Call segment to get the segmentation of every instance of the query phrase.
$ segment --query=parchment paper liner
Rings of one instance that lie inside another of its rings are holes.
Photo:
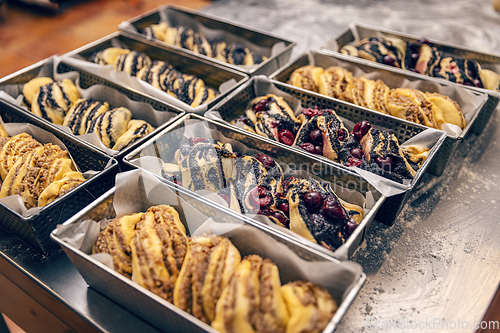
[[[359,174],[364,178],[380,192],[387,197],[393,196],[407,191],[411,189],[411,180],[407,180],[402,184],[381,176],[375,174],[371,172],[355,167],[348,167]],[[290,106],[294,111],[295,115],[300,115],[302,108],[300,100],[280,90],[265,76],[256,76],[254,82],[254,87],[256,96],[264,96],[268,94],[274,94],[283,98]],[[443,132],[439,130],[429,128],[403,143],[399,146],[404,147],[413,144],[424,146],[424,147],[431,148],[437,143]],[[229,124],[233,119],[224,120],[217,110],[213,110],[205,113],[204,117]],[[352,131],[355,123],[343,117],[339,116],[348,130]],[[323,156],[316,155],[317,158],[323,159],[331,163],[332,161]],[[235,127],[243,128],[243,124],[236,124]],[[294,148],[303,151],[303,149],[294,145]],[[461,91],[466,95],[470,91]],[[450,124],[451,127],[458,127]],[[482,98],[485,96],[476,96]],[[473,116],[469,113],[469,117]]]
[[[196,119],[186,119],[184,127],[169,131],[169,135],[171,135],[188,138],[195,137],[201,137],[219,140],[224,143],[230,143],[234,150],[242,154],[255,154],[262,151],[251,149],[240,142],[226,137],[216,130],[209,129],[207,122]],[[333,252],[283,227],[277,225],[264,215],[252,214],[243,214],[265,224],[270,227],[285,233],[312,248],[329,256],[333,256],[339,259],[344,259],[348,258],[348,249],[347,244],[343,244]],[[357,191],[348,189],[333,182],[330,183],[333,189],[338,196],[345,201],[351,203],[358,205],[364,209],[365,214],[368,213],[375,203],[372,193],[367,190],[366,197],[361,193]],[[161,156],[161,157],[143,155],[129,162],[162,178],[161,170],[164,163],[173,163],[173,156]],[[281,166],[285,175],[289,175],[302,178],[313,178],[319,181],[324,181],[323,179],[304,170],[293,170],[287,165],[275,159]],[[215,202],[225,207],[228,207],[227,202],[215,193],[207,190],[195,191],[198,195]]]
[[[71,159],[74,166],[78,172],[81,172],[65,145],[54,135],[34,125],[26,123],[4,123],[2,118],[0,116],[0,123],[9,134],[11,137],[20,133],[26,133],[30,135],[39,142],[43,144],[50,143],[57,145],[63,150],[68,151],[68,155]],[[27,210],[20,195],[16,194],[0,199],[0,203],[1,203],[15,211],[23,217],[26,217],[38,215],[44,207],[33,207]],[[81,174],[87,180],[99,172],[97,171],[89,170]],[[59,198],[57,200],[64,198],[65,197]],[[109,166],[110,161],[106,167]]]
[[[353,287],[358,280],[362,270],[359,264],[347,261],[337,263],[329,261],[307,261],[301,258],[288,247],[257,228],[242,222],[232,223],[217,223],[217,216],[206,216],[182,198],[178,196],[160,180],[148,171],[138,169],[118,174],[116,180],[116,187],[113,204],[117,217],[139,212],[145,212],[151,205],[166,204],[170,205],[177,210],[187,230],[187,234],[193,236],[209,233],[228,237],[238,249],[243,257],[249,254],[258,254],[264,258],[268,258],[278,265],[282,284],[300,279],[307,279],[312,282],[318,283],[325,287],[339,304]],[[74,247],[88,254],[92,253],[91,249],[101,229],[107,225],[108,220],[104,219],[98,222],[91,220],[86,220],[78,223],[58,225],[54,232],[57,237]],[[94,258],[113,269],[112,261],[109,255],[105,254],[93,255]]]
[[[276,42],[271,48],[259,46],[241,37],[227,31],[211,29],[205,26],[198,21],[183,13],[171,9],[166,6],[161,6],[157,9],[160,16],[160,21],[155,24],[166,22],[171,27],[186,26],[201,34],[201,35],[210,40],[220,40],[224,41],[228,44],[234,43],[239,44],[260,55],[270,58],[279,54],[286,46],[284,42]],[[122,21],[119,26],[119,29],[134,33],[140,33],[134,25],[126,21]],[[250,70],[261,65],[262,64],[247,66],[249,65],[234,65],[241,68]],[[226,63],[214,58],[207,57],[210,59],[217,61],[225,65]],[[156,39],[151,39],[155,41],[160,41]],[[171,45],[162,41],[164,44]]]
[[[178,114],[168,111],[159,111],[154,109],[150,104],[131,100],[124,94],[107,86],[98,84],[92,86],[86,89],[81,88],[79,82],[79,72],[57,73],[56,69],[59,63],[57,57],[54,57],[53,71],[50,71],[50,66],[45,63],[36,77],[50,77],[56,81],[60,81],[67,78],[74,82],[80,94],[81,98],[91,98],[97,100],[109,102],[110,109],[118,107],[127,107],[132,113],[132,119],[141,119],[146,121],[156,128],[160,126]],[[8,85],[0,86],[0,98],[5,100],[30,112],[23,102],[23,98],[22,91],[24,84]],[[69,127],[60,125],[52,124],[69,134],[76,137],[97,147],[109,155],[115,155],[121,152],[106,147],[99,139],[95,133],[80,135],[74,135]]]

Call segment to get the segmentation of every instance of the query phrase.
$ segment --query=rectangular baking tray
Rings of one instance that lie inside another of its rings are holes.
[[[48,255],[59,248],[50,240],[50,233],[56,225],[64,222],[97,198],[114,186],[115,176],[118,171],[118,163],[113,159],[93,146],[78,140],[63,132],[55,131],[52,124],[40,121],[37,117],[28,115],[15,109],[8,103],[0,99],[0,115],[5,123],[27,123],[32,124],[52,133],[62,141],[81,172],[92,170],[99,172],[60,198],[42,208],[39,214],[25,217],[7,206],[0,204],[0,225],[7,230],[21,239],[35,249]]]
[[[357,106],[353,104],[331,98],[277,81],[271,80],[276,88],[300,100],[302,107],[313,107],[332,109],[340,116],[350,120],[355,123],[367,120],[373,125],[393,131],[399,142],[404,142],[419,133],[425,131],[426,127],[394,117],[385,117],[381,113]],[[388,225],[392,225],[406,202],[420,183],[422,176],[440,152],[446,136],[444,132],[442,136],[430,151],[428,157],[411,182],[409,190],[386,198],[375,219]],[[212,109],[219,112],[223,120],[228,122],[244,114],[248,103],[257,96],[254,90],[253,82],[257,78],[253,78]],[[324,158],[320,158],[324,162],[339,168],[348,169],[344,165]],[[281,147],[289,147],[274,140],[258,136],[267,142],[271,142]],[[299,148],[292,148],[311,158],[317,156]]]
[[[376,27],[361,23],[353,22],[347,27],[336,37],[320,48],[324,51],[338,53],[342,47],[352,42],[380,34],[391,35],[402,39],[406,41],[418,41],[421,37]],[[470,132],[480,135],[494,111],[500,99],[500,92],[495,92],[490,90],[474,87],[465,86],[451,82],[441,78],[434,78],[407,70],[397,68],[373,62],[356,57],[348,56],[350,58],[354,58],[364,64],[372,64],[376,67],[394,71],[413,77],[423,79],[429,79],[452,84],[461,87],[474,90],[483,93],[487,93],[490,97],[487,102],[487,105],[478,113]],[[482,68],[491,69],[491,66],[500,66],[500,56],[491,54],[478,52],[465,47],[429,39],[429,41],[441,51],[448,55],[473,59],[479,62]]]
[[[175,114],[165,123],[158,127],[153,131],[113,156],[119,162],[126,154],[157,133],[167,126],[176,119],[185,114],[183,110],[168,104],[154,97],[146,95],[132,88],[127,88],[106,79],[85,71],[60,61],[57,68],[57,73],[75,72],[79,72],[79,83],[81,88],[87,89],[94,85],[105,85],[123,94],[132,100],[150,104],[156,111],[166,111]],[[14,73],[1,79],[0,80],[0,90],[2,90],[2,86],[13,84],[24,84],[36,77],[42,69],[53,73],[53,68],[55,64],[54,58],[50,57],[37,63]],[[9,103],[12,107],[28,116],[36,117],[40,121],[52,125],[50,121],[44,119],[25,109]],[[59,133],[65,133],[73,137],[78,141],[83,141],[71,133],[67,133],[55,126],[51,126],[52,131]],[[105,154],[109,155],[100,148],[88,143]]]
[[[332,184],[341,186],[350,190],[356,190],[365,196],[369,191],[374,199],[374,205],[342,247],[333,252],[326,250],[322,250],[338,259],[346,259],[351,256],[364,239],[364,235],[370,227],[377,212],[386,198],[371,185],[360,176],[347,169],[343,169],[319,159],[283,145],[277,145],[273,140],[263,140],[261,136],[255,135],[243,130],[214,121],[195,114],[187,114],[137,149],[126,156],[123,161],[132,168],[139,168],[133,162],[137,157],[151,156],[168,159],[167,163],[172,162],[175,151],[179,148],[184,135],[178,135],[185,127],[185,123],[191,123],[203,122],[209,129],[218,131],[226,138],[241,142],[247,147],[264,153],[295,170],[305,170],[324,180],[332,182]],[[253,219],[238,213],[241,219],[255,223]],[[223,211],[233,211],[226,207],[213,203]],[[271,228],[263,223],[257,223],[258,226],[267,229]],[[203,201],[203,196],[193,192],[193,195]],[[298,238],[309,244],[313,244],[300,237]],[[170,183],[162,177],[158,176],[162,181]]]
[[[151,40],[155,43],[174,49],[183,50],[193,55],[222,65],[250,76],[261,75],[269,75],[288,62],[293,48],[296,43],[254,28],[247,27],[235,22],[219,18],[196,11],[173,5],[166,5],[150,11],[134,18],[128,21],[137,31],[133,32],[125,28],[123,24],[118,27],[121,30],[126,33],[132,34],[138,38],[147,39],[144,34],[138,33],[151,24],[158,24],[160,21],[160,10],[165,10],[174,13],[184,14],[197,21],[209,29],[225,31],[241,37],[259,46],[266,47],[272,47],[275,43],[284,42],[285,48],[275,55],[251,69],[246,69],[240,66],[232,65],[191,51],[186,49],[174,46],[158,40]]]
[[[169,48],[163,45],[144,39],[138,39],[133,35],[116,32],[63,55],[63,57],[82,57],[88,60],[93,53],[113,46],[113,42],[117,42],[131,50],[133,50],[147,54],[153,60],[161,60],[169,63],[183,74],[191,74],[203,80],[207,86],[214,88],[218,88],[221,84],[232,79],[237,83],[230,89],[220,94],[212,100],[206,103],[207,109],[209,109],[233,90],[248,79],[247,75],[222,65],[191,54],[180,48]],[[124,83],[115,80],[114,84],[127,88],[131,88]],[[96,77],[106,79],[103,74],[95,73]]]
[[[316,66],[327,68],[333,63],[337,64],[340,66],[348,64],[356,66],[367,73],[374,72],[381,72],[385,74],[383,82],[392,88],[396,88],[393,83],[391,87],[391,80],[397,80],[402,78],[412,81],[437,82],[426,76],[417,77],[405,74],[408,71],[393,71],[392,67],[386,66],[383,68],[373,66],[374,62],[360,62],[356,58],[335,53],[324,53],[311,51],[310,55],[314,61]],[[480,114],[485,113],[491,113],[496,107],[498,100],[494,97],[477,92],[477,94],[482,94],[488,97],[486,101],[480,105],[458,138],[447,136],[435,157],[433,159],[427,170],[429,173],[439,176],[443,173],[449,160],[464,138],[471,130],[474,126]],[[331,101],[336,101],[335,104],[348,106],[354,110],[347,112],[352,115],[359,112],[362,112],[389,124],[391,124],[389,128],[397,132],[402,131],[403,137],[396,135],[401,143],[408,139],[411,133],[407,133],[406,128],[410,127],[415,128],[428,128],[425,126],[421,125],[362,107],[356,106],[354,109],[353,104],[345,102],[326,96],[314,93],[304,89],[296,88],[304,94],[307,93],[316,96],[321,96]],[[303,54],[271,76],[272,79],[285,83],[287,82],[292,72],[301,67],[309,64],[309,55]],[[461,86],[444,81],[439,81],[439,84],[447,86],[456,87],[456,89],[467,89],[463,86]]]
[[[87,254],[59,238],[54,230],[51,235],[52,240],[61,246],[66,254],[75,266],[90,287],[101,293],[163,331],[172,332],[218,332],[210,326],[202,322],[191,315],[118,273]],[[99,221],[104,218],[112,219],[117,216],[112,205],[116,188],[113,188],[85,208],[64,224],[79,224],[88,219]],[[323,332],[329,333],[334,331],[361,288],[366,279],[366,275],[362,272],[358,278],[353,279],[352,288],[344,291],[343,295],[332,295],[339,305],[338,309]],[[205,212],[213,210],[209,202],[200,201],[187,191],[165,183],[161,185],[177,193],[178,198],[186,200],[190,203],[194,201],[198,202],[197,206],[207,217],[211,217],[217,221],[221,219],[230,222],[242,224],[240,220],[225,212],[214,209],[215,215],[209,215]],[[335,259],[309,249],[291,239],[283,238],[272,230],[265,233],[281,243],[287,246],[303,259],[309,261],[327,261],[335,263],[340,263]],[[184,211],[179,211],[179,216],[182,222],[185,223]],[[281,276],[281,281],[286,281],[286,277]],[[250,223],[245,223],[243,223],[251,227],[255,227]],[[237,248],[239,244],[233,243]]]

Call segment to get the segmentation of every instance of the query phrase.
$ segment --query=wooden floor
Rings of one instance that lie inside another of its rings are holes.
[[[197,9],[210,4],[210,0],[176,0],[172,1],[150,0],[90,0],[72,3],[58,13],[51,12],[40,8],[24,6],[17,3],[8,3],[5,17],[0,23],[0,77],[4,76],[44,59],[52,55],[65,53],[116,31],[119,23],[162,5],[171,3],[193,9]]]

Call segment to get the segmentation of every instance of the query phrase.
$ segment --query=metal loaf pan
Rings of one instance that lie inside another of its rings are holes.
[[[310,54],[314,60],[316,66],[326,68],[330,67],[334,63],[342,67],[347,65],[357,67],[366,73],[377,72],[383,73],[384,77],[382,80],[391,88],[397,88],[397,83],[392,83],[393,81],[398,82],[402,79],[406,79],[410,81],[419,81],[433,83],[437,82],[431,78],[424,76],[417,77],[410,75],[406,75],[407,71],[399,72],[391,70],[393,67],[386,66],[383,68],[373,66],[374,62],[360,62],[359,59],[335,53],[325,53],[311,51]],[[308,94],[312,96],[322,96],[338,107],[344,108],[348,111],[342,115],[348,118],[354,116],[356,121],[361,120],[354,115],[360,113],[371,115],[369,121],[373,121],[376,119],[386,124],[391,129],[396,132],[400,142],[404,142],[413,134],[408,132],[407,128],[427,128],[426,126],[418,124],[362,107],[326,96],[311,92],[307,90],[299,88],[294,88],[302,94]],[[449,160],[464,138],[474,126],[480,114],[485,112],[489,112],[495,109],[498,100],[490,95],[482,93],[476,92],[476,94],[482,94],[487,97],[486,101],[477,109],[460,135],[456,139],[448,135],[426,171],[439,177],[444,170]],[[281,82],[286,83],[293,71],[301,67],[309,64],[309,58],[307,54],[304,54],[275,73],[270,77]],[[458,89],[467,89],[463,86],[461,86],[444,81],[438,81],[440,85],[451,87]],[[426,91],[433,91],[432,84]]]
[[[394,117],[387,117],[380,113],[345,102],[292,86],[275,80],[270,80],[276,88],[300,100],[302,107],[314,107],[332,109],[340,116],[350,120],[355,123],[367,120],[373,125],[387,129],[392,130],[401,144],[426,129],[426,127]],[[411,182],[409,190],[400,194],[387,197],[375,218],[377,221],[392,225],[400,211],[419,183],[424,173],[439,155],[445,140],[445,132],[443,135],[430,151],[428,157]],[[258,78],[253,78],[212,109],[219,111],[223,120],[229,122],[241,115],[243,115],[249,102],[257,96],[254,89],[254,81]],[[341,164],[324,158],[320,158],[323,162],[339,168],[348,168]],[[314,159],[318,156],[310,153],[302,149],[293,147],[292,150],[298,150],[304,155]],[[273,143],[278,146],[291,148],[279,142],[259,136],[263,140]]]
[[[352,23],[347,27],[335,38],[320,48],[326,52],[339,52],[342,47],[352,42],[373,36],[382,34],[397,37],[405,41],[419,41],[421,37],[372,26],[360,23]],[[355,57],[347,56],[350,58],[354,58],[361,63],[366,64],[370,64],[375,67],[402,73],[415,78],[436,80],[440,82],[444,82],[468,89],[471,89],[482,93],[486,93],[490,96],[485,107],[480,110],[471,129],[471,132],[479,135],[483,130],[494,111],[500,99],[500,93],[485,89],[461,85],[439,78],[434,78],[407,70],[401,69]],[[480,64],[482,68],[493,69],[493,66],[500,66],[500,56],[491,54],[478,52],[465,47],[430,39],[428,40],[441,51],[447,55],[477,60]]]
[[[234,79],[237,83],[232,88],[218,96],[206,104],[209,109],[233,90],[240,84],[248,80],[248,76],[242,73],[208,60],[196,56],[187,52],[183,49],[173,49],[145,39],[138,39],[134,36],[116,32],[75,50],[66,53],[63,57],[82,57],[87,61],[93,53],[114,46],[113,43],[117,42],[121,45],[125,46],[129,49],[147,54],[153,60],[161,60],[169,63],[183,74],[190,74],[202,79],[207,86],[217,89],[224,82]],[[113,83],[124,88],[130,88],[124,83],[116,81]],[[96,76],[105,79],[102,74],[95,73]]]
[[[115,176],[118,171],[118,165],[116,161],[92,146],[76,139],[72,136],[54,129],[52,124],[42,121],[37,117],[29,115],[12,108],[10,104],[0,99],[0,115],[5,123],[27,123],[35,125],[53,134],[64,143],[68,151],[82,173],[91,170],[99,172],[60,198],[42,208],[38,214],[25,217],[7,206],[0,204],[0,225],[18,237],[37,250],[48,255],[58,248],[50,239],[50,233],[56,225],[62,223],[74,215],[90,203],[114,186]]]
[[[215,329],[182,310],[98,261],[87,253],[68,243],[64,239],[59,237],[56,229],[52,232],[51,237],[53,241],[59,244],[90,287],[98,291],[163,331],[170,332],[206,332],[217,333]],[[342,293],[332,294],[339,307],[323,332],[328,333],[333,332],[359,291],[366,279],[366,275],[361,272],[359,276],[344,276],[345,285],[338,289],[345,288]],[[112,204],[116,193],[114,187],[92,203],[64,224],[77,226],[86,220],[91,219],[97,221],[105,218],[111,219],[117,216]],[[304,260],[326,262],[336,264],[341,264],[337,260],[308,249],[301,244],[281,237],[271,231],[264,234],[273,237],[269,241],[276,241],[289,248]],[[188,192],[163,183],[163,194],[166,190],[173,194],[177,191],[177,200],[185,200],[198,201]],[[210,217],[217,221],[221,219],[231,222],[241,224],[238,219],[225,212],[216,210],[216,215],[208,215],[204,212],[205,217]],[[230,238],[234,245],[242,251],[242,256],[249,254],[261,254],[254,252],[247,253],[249,248],[243,242]],[[281,267],[279,262],[275,261],[280,271],[281,283],[287,283],[292,278],[283,273],[286,269],[290,272],[291,267]],[[199,200],[198,207],[205,211],[213,209],[208,204]],[[181,221],[186,225],[185,210],[178,210]],[[243,223],[248,228],[255,229],[254,225]],[[274,261],[273,256],[268,258]]]
[[[185,114],[185,112],[178,108],[170,105],[154,97],[146,95],[132,88],[127,88],[118,84],[85,71],[61,61],[58,65],[56,73],[79,72],[79,84],[81,88],[87,89],[94,85],[105,85],[119,92],[132,100],[149,104],[156,110],[170,112],[174,114],[167,122],[162,125],[157,127],[154,131],[143,137],[113,156],[119,162],[129,152],[153,136],[167,126],[171,122]],[[53,58],[48,58],[33,65],[0,79],[0,90],[2,90],[2,86],[14,84],[24,84],[37,76],[43,70],[52,73],[55,65]],[[50,121],[44,119],[27,110],[16,105],[11,106],[20,112],[30,117],[34,117],[41,122],[53,125]],[[68,133],[55,126],[51,126],[51,130],[55,133]],[[83,141],[72,134],[67,134],[72,136],[78,141]],[[98,147],[88,143],[97,149],[102,151],[101,147]]]
[[[323,180],[329,181],[334,185],[334,189],[339,196],[342,187],[347,191],[356,191],[365,196],[372,194],[374,201],[373,207],[366,213],[364,218],[343,246],[332,252],[297,235],[290,236],[298,239],[308,245],[317,248],[326,254],[339,259],[346,259],[351,256],[363,240],[377,212],[384,202],[385,197],[360,176],[350,171],[325,162],[325,161],[306,154],[299,150],[292,149],[283,145],[278,145],[270,140],[263,140],[261,136],[251,134],[246,131],[211,120],[195,114],[187,114],[149,141],[126,156],[123,161],[132,168],[138,167],[134,160],[140,157],[150,156],[159,158],[168,163],[172,163],[176,151],[184,138],[184,132],[187,124],[202,123],[207,129],[212,130],[228,139],[240,142],[247,148],[267,154],[277,161],[288,166],[291,170],[303,170]],[[273,228],[261,222],[256,222],[251,217],[238,213],[239,218],[268,231]],[[212,201],[221,211],[233,211],[228,208]],[[194,196],[201,200],[210,200],[194,192]],[[287,235],[281,227],[277,232]],[[162,177],[157,175],[162,181],[169,182]],[[197,131],[196,135],[205,136]],[[147,168],[152,164],[148,163]]]
[[[118,28],[126,33],[130,33],[139,38],[148,40],[146,36],[140,33],[143,29],[153,24],[158,24],[161,18],[160,11],[164,10],[174,15],[179,14],[187,16],[210,29],[226,31],[249,41],[258,46],[271,48],[275,44],[281,42],[285,43],[285,48],[275,55],[251,69],[247,69],[243,67],[230,64],[193,52],[189,50],[171,45],[159,40],[151,40],[156,43],[173,49],[182,50],[196,56],[228,67],[250,76],[259,75],[269,75],[287,63],[290,57],[292,50],[296,43],[254,28],[246,27],[238,23],[222,19],[203,13],[172,5],[160,7],[136,17],[128,21],[138,32],[133,32],[121,25]]]

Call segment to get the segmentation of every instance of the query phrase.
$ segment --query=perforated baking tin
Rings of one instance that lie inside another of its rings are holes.
[[[251,134],[246,131],[211,120],[195,114],[187,114],[153,138],[126,156],[123,161],[132,168],[138,167],[134,162],[136,158],[147,156],[158,157],[168,163],[172,163],[175,152],[180,146],[186,124],[202,122],[210,129],[221,133],[224,137],[241,142],[247,147],[264,153],[294,170],[304,170],[315,176],[347,189],[357,191],[366,196],[369,191],[375,202],[372,208],[366,213],[364,218],[342,247],[333,252],[323,249],[325,253],[339,259],[345,259],[354,253],[357,248],[361,243],[377,212],[384,202],[385,197],[360,176],[348,170],[326,163],[322,160],[282,145],[278,145],[272,140],[263,140],[261,136]],[[256,224],[255,220],[241,214],[237,214],[241,219]],[[214,205],[224,211],[232,211],[226,207],[214,202]],[[263,223],[257,223],[260,228],[270,228]],[[201,200],[204,200],[202,196],[193,192],[193,195]],[[299,239],[307,244],[312,244],[300,236]],[[158,176],[164,182],[170,182]]]
[[[281,42],[285,44],[285,48],[281,51],[255,67],[250,69],[246,69],[241,66],[232,65],[185,49],[174,46],[158,40],[151,40],[160,45],[170,48],[185,51],[193,55],[225,66],[250,76],[259,75],[269,75],[287,63],[290,57],[292,50],[296,43],[254,28],[246,27],[238,23],[225,20],[203,13],[172,5],[160,7],[136,17],[128,21],[138,32],[132,32],[120,25],[118,29],[142,39],[147,40],[147,37],[139,32],[143,29],[152,24],[158,24],[160,20],[159,10],[165,10],[175,14],[184,14],[197,21],[209,29],[225,31],[241,37],[249,41],[258,46],[271,48],[275,44]]]
[[[357,58],[345,56],[337,53],[324,53],[311,51],[310,54],[313,58],[316,66],[327,68],[334,63],[341,66],[347,64],[356,66],[367,73],[376,72],[384,72],[384,77],[383,81],[392,89],[390,81],[404,78],[410,81],[420,80],[426,82],[436,82],[428,77],[422,76],[417,77],[405,74],[408,71],[393,71],[391,67],[385,66],[382,68],[372,66],[375,62],[360,62]],[[440,176],[444,170],[449,160],[464,138],[474,126],[480,114],[485,112],[489,113],[491,110],[484,110],[489,108],[495,109],[498,100],[490,95],[477,92],[477,94],[482,94],[488,97],[486,101],[479,106],[460,135],[456,138],[448,136],[433,159],[427,170],[429,173]],[[312,96],[321,96],[331,101],[336,101],[335,105],[343,105],[352,111],[344,112],[346,119],[360,112],[371,117],[370,121],[377,119],[377,121],[387,124],[389,128],[397,133],[398,141],[403,142],[409,138],[411,133],[399,136],[409,128],[428,128],[424,126],[392,116],[388,115],[349,103],[337,100],[333,98],[304,90],[306,89],[295,88],[303,94],[309,93]],[[281,82],[286,83],[293,71],[301,67],[309,64],[309,59],[306,53],[272,75],[271,78]],[[440,80],[439,84],[447,86],[456,87],[456,89],[466,89],[465,87]],[[360,119],[356,117],[356,122]]]
[[[80,250],[67,243],[56,235],[57,229],[51,235],[52,240],[60,245],[90,287],[100,292],[124,307],[130,310],[162,331],[171,332],[206,332],[217,333],[218,331],[137,284],[126,278]],[[69,220],[64,224],[80,224],[87,219],[100,220],[104,218],[110,219],[117,216],[113,208],[113,200],[115,192],[114,187]],[[366,274],[362,273],[353,280],[351,290],[344,290],[344,295],[332,295],[339,305],[338,309],[323,332],[328,333],[333,332],[355,298],[366,278]],[[161,184],[177,192],[178,197],[191,203],[197,200],[198,206],[206,216],[211,217],[215,220],[220,219],[237,223],[242,223],[236,218],[209,205],[211,204],[199,201],[187,191],[173,187],[168,184]],[[285,239],[272,231],[265,232],[279,242],[287,246],[303,259],[309,261],[326,261],[338,264],[338,261],[330,257],[317,253],[290,239]],[[184,211],[179,211],[180,220],[185,223]],[[287,277],[280,273],[281,283],[286,283]],[[207,215],[206,211],[213,211],[217,215]],[[233,244],[238,248],[239,244],[233,240]]]
[[[485,89],[461,85],[439,78],[435,78],[405,70],[355,57],[347,56],[353,58],[363,64],[371,64],[375,67],[393,71],[396,73],[401,73],[415,78],[435,80],[442,83],[452,84],[462,88],[471,89],[482,93],[486,93],[490,96],[485,106],[478,113],[471,129],[472,133],[479,134],[482,132],[495,109],[500,99],[500,93]],[[380,28],[360,23],[354,22],[347,27],[336,37],[320,48],[327,53],[339,52],[342,47],[354,41],[381,34],[394,36],[402,39],[406,41],[418,41],[421,37],[413,35]],[[442,42],[429,39],[429,41],[441,51],[448,55],[473,59],[479,62],[482,68],[491,69],[495,66],[500,66],[500,56],[486,53],[477,52],[471,49],[449,43]]]
[[[42,208],[39,214],[26,217],[0,203],[0,226],[17,236],[31,246],[42,253],[49,254],[58,248],[50,239],[50,233],[56,225],[64,222],[97,198],[114,186],[115,174],[119,171],[117,162],[93,146],[80,141],[63,132],[55,131],[52,124],[40,121],[38,117],[20,112],[4,101],[0,99],[0,115],[5,123],[30,123],[52,133],[63,142],[82,173],[91,170],[99,172],[60,198]]]
[[[65,63],[62,61],[58,64],[57,73],[75,72],[79,72],[79,83],[81,88],[86,89],[94,85],[103,85],[108,86],[135,101],[144,102],[149,104],[158,111],[164,111],[171,112],[173,116],[160,126],[150,133],[114,155],[113,155],[118,162],[129,152],[160,131],[173,121],[186,113],[175,106],[169,105],[162,101],[154,97],[146,95],[134,89],[125,87],[108,80]],[[47,69],[53,74],[54,58],[47,58],[47,59],[0,79],[0,90],[2,90],[2,86],[13,84],[24,84],[37,76],[42,68]],[[9,103],[12,107],[28,116],[36,117],[40,121],[52,125],[50,121],[44,119],[25,109]],[[72,137],[78,141],[83,141],[70,133],[65,132],[55,126],[50,126],[52,133],[65,133]],[[101,151],[101,147],[86,143]],[[109,155],[103,151],[103,153]]]
[[[182,49],[169,48],[164,45],[143,39],[138,39],[133,35],[117,32],[89,44],[65,54],[64,57],[82,57],[88,60],[93,53],[113,46],[113,41],[117,42],[131,50],[145,53],[153,60],[161,60],[169,63],[183,74],[191,74],[203,80],[207,86],[217,89],[224,82],[234,79],[237,83],[228,90],[220,94],[212,100],[206,103],[207,109],[209,109],[233,90],[248,79],[247,75],[216,63],[196,56],[187,52]],[[115,81],[114,84],[127,88],[131,88],[123,82]],[[105,79],[103,74],[95,73],[96,76]]]
[[[293,96],[301,101],[302,107],[314,107],[332,109],[340,116],[350,120],[356,123],[367,119],[373,125],[387,129],[392,130],[400,142],[404,142],[427,128],[395,117],[386,117],[378,112],[356,106],[353,104],[344,102],[302,89],[277,81],[271,80],[272,83],[280,90]],[[409,190],[400,194],[387,197],[378,213],[375,219],[389,225],[393,224],[398,214],[421,180],[422,176],[435,158],[440,150],[445,140],[446,135],[443,131],[443,135],[430,151],[428,157],[411,182]],[[249,82],[243,85],[227,98],[212,109],[217,110],[225,121],[231,121],[244,113],[249,102],[254,98],[258,97],[254,91],[253,82],[256,78],[252,78]],[[326,163],[341,168],[346,168],[344,165],[327,159],[320,159]],[[299,148],[293,148],[299,151],[305,156],[312,158],[317,156]],[[289,147],[281,143],[259,136],[265,140],[271,142],[281,147]]]

